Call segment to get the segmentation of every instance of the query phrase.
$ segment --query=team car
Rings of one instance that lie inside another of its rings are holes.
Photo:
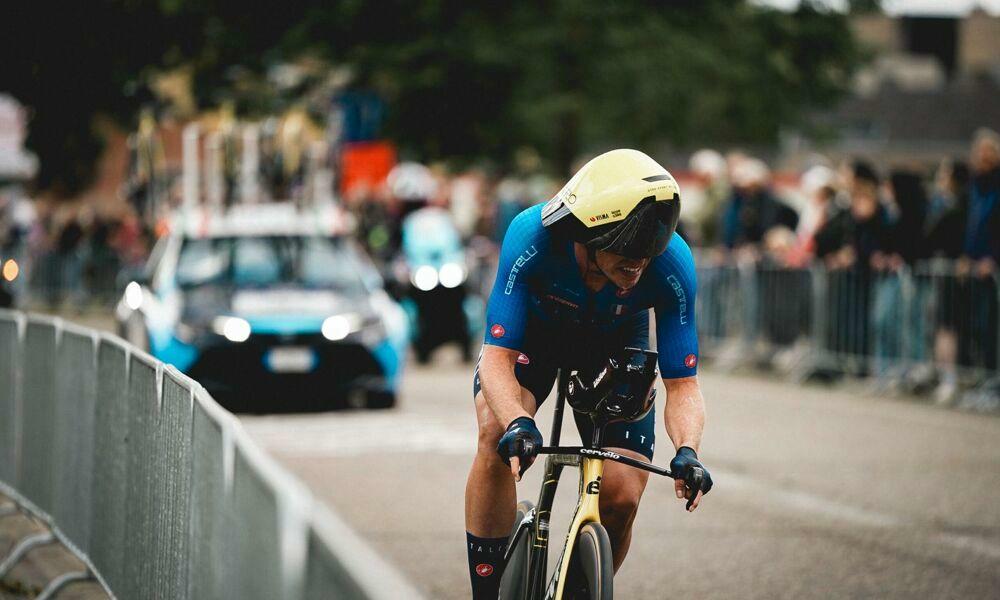
[[[290,205],[239,205],[223,213],[196,209],[178,215],[154,248],[143,274],[128,283],[115,311],[122,336],[202,383],[221,403],[235,410],[322,409],[343,405],[384,409],[394,405],[408,338],[405,312],[385,291],[379,272],[346,232],[343,213],[336,210],[301,209]]]

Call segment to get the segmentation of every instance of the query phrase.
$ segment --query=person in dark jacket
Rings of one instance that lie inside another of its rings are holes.
[[[991,130],[980,130],[974,139],[972,160],[973,174],[969,195],[963,244],[963,255],[974,263],[975,275],[982,277],[995,273],[1000,262],[1000,135]]]
[[[906,365],[902,358],[921,363],[929,354],[925,319],[918,308],[929,295],[929,285],[917,278],[910,294],[904,294],[903,285],[904,270],[928,255],[925,237],[925,224],[927,213],[927,197],[921,176],[912,170],[896,169],[891,172],[886,191],[887,209],[890,214],[889,233],[886,244],[872,255],[870,262],[874,272],[874,299],[872,318],[875,372],[882,380],[879,385],[893,385],[905,375]],[[904,344],[904,329],[909,335],[910,344]],[[901,309],[907,301],[911,302],[909,311]]]
[[[934,330],[933,349],[935,369],[922,379],[929,381],[938,380],[938,386],[934,393],[939,402],[950,403],[957,394],[957,367],[959,351],[958,336],[960,307],[967,306],[968,302],[956,293],[958,286],[954,273],[946,271],[962,254],[970,185],[970,171],[968,165],[960,160],[943,160],[935,176],[935,190],[930,199],[926,224],[926,234],[928,253],[933,262],[926,268],[918,272],[917,282],[925,281],[931,284],[934,301]],[[967,281],[961,288],[967,289]]]
[[[925,224],[928,213],[928,203],[927,194],[920,174],[911,170],[897,169],[890,174],[889,182],[892,199],[897,213],[892,228],[892,243],[888,249],[893,263],[902,262],[912,265],[918,260],[928,257],[929,254],[925,236]]]
[[[798,216],[795,211],[774,197],[770,189],[770,172],[761,160],[753,159],[746,159],[734,168],[732,194],[722,213],[721,231],[723,244],[730,249],[740,249],[751,248],[758,249],[768,231],[775,227],[784,227],[794,232],[798,222]]]
[[[961,160],[943,160],[935,176],[935,189],[929,201],[925,226],[925,235],[929,257],[956,259],[961,256],[968,203],[969,199],[970,173],[968,165]]]
[[[830,311],[828,315],[827,339],[831,352],[847,360],[846,369],[858,374],[867,374],[866,357],[870,354],[869,319],[872,302],[872,264],[890,247],[892,227],[886,210],[879,198],[879,177],[872,166],[865,162],[855,162],[849,190],[850,206],[834,215],[816,234],[816,256],[824,261],[829,271],[828,275]]]
[[[962,250],[958,271],[959,277],[971,273],[969,294],[970,298],[968,332],[958,331],[963,355],[960,360],[973,366],[993,370],[997,367],[997,289],[996,278],[1000,261],[1000,136],[994,130],[982,129],[974,136],[971,161],[973,173],[967,204]]]
[[[752,345],[762,331],[771,341],[788,342],[786,333],[782,331],[783,321],[772,318],[775,314],[783,314],[788,307],[775,305],[774,291],[779,287],[762,285],[761,269],[766,266],[767,258],[764,253],[765,237],[778,230],[787,230],[790,235],[798,224],[798,213],[773,196],[770,186],[771,172],[760,159],[744,158],[734,166],[732,176],[732,194],[721,215],[721,236],[723,244],[740,266],[740,273],[753,276],[740,276],[740,293],[743,299],[742,313],[744,343]],[[788,293],[777,296],[779,302],[794,300]]]

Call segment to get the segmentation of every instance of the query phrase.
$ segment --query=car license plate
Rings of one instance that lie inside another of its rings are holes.
[[[286,373],[298,372],[299,373],[312,371],[316,365],[316,357],[315,353],[311,348],[303,347],[282,347],[278,348],[274,348],[267,352],[265,356],[265,363],[268,369],[273,372]]]

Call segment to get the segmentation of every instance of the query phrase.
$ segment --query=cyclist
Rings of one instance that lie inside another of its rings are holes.
[[[695,273],[690,248],[675,232],[680,209],[679,187],[668,171],[642,152],[619,148],[596,157],[581,168],[552,200],[526,209],[515,218],[504,237],[496,280],[489,302],[484,346],[473,382],[479,432],[478,447],[466,487],[467,545],[474,600],[497,598],[502,558],[514,517],[516,500],[515,483],[532,463],[543,440],[532,416],[551,390],[559,367],[582,370],[598,367],[626,346],[648,348],[649,308],[655,311],[659,367],[667,392],[664,416],[667,433],[677,450],[670,469],[683,477],[698,461],[697,455],[704,422],[704,405],[697,378],[698,347],[694,321]],[[611,462],[604,470],[600,502],[601,519],[611,538],[615,570],[622,564],[630,544],[632,523],[649,474]],[[639,421],[613,424],[606,430],[603,446],[641,460],[653,460],[655,413],[654,409]],[[706,469],[703,489],[686,492],[682,479],[674,481],[678,499],[695,494],[692,511],[713,485]],[[590,421],[577,416],[577,426],[585,442],[591,438]]]

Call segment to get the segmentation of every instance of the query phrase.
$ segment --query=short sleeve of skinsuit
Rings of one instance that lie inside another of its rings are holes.
[[[525,209],[512,221],[505,235],[500,254],[496,279],[488,302],[486,327],[484,343],[521,351],[525,335],[531,294],[528,281],[533,270],[549,250],[549,235],[541,223],[542,204]]]
[[[695,321],[696,275],[693,257],[689,247],[679,235],[674,235],[666,251],[651,262],[650,269],[655,281],[653,306],[656,319],[656,340],[661,377],[668,379],[694,376],[697,372],[698,352],[698,340]]]

